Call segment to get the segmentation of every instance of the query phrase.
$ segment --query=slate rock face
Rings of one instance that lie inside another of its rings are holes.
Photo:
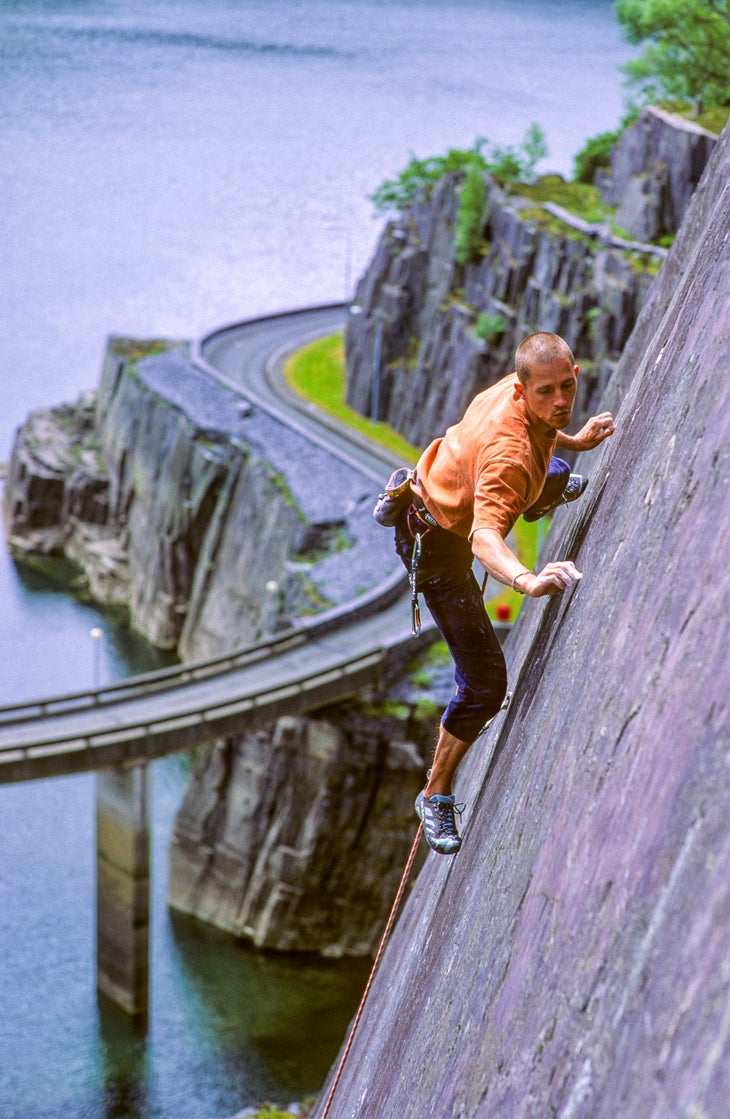
[[[592,480],[582,502],[554,518],[542,556],[573,558],[585,576],[571,596],[527,603],[508,645],[513,702],[471,750],[457,780],[457,796],[468,803],[462,851],[452,860],[430,854],[401,916],[373,987],[330,1114],[340,1119],[544,1119],[664,1119],[675,1116],[722,1119],[730,1096],[729,1036],[730,792],[727,655],[730,608],[730,395],[727,371],[730,364],[730,130],[726,129],[686,218],[686,225],[646,306],[618,370],[622,399],[615,436],[581,461]],[[321,1116],[324,1093],[312,1116]]]
[[[67,534],[69,519],[77,517],[91,523],[106,521],[108,509],[106,497],[108,476],[94,427],[95,400],[92,394],[86,394],[73,406],[38,410],[29,421],[17,431],[6,485],[11,496],[5,502],[6,519],[11,533],[17,534],[17,543],[21,546],[23,536],[26,548],[35,547],[40,551],[53,551]]]
[[[678,231],[703,171],[717,142],[716,136],[690,121],[652,106],[643,109],[636,123],[624,131],[611,153],[610,172],[599,179],[602,199],[609,205],[616,208],[616,223],[639,240],[648,241]]]
[[[612,153],[611,170],[600,177],[603,201],[616,209],[615,219],[638,243],[622,242],[605,225],[592,225],[571,217],[555,206],[538,207],[484,177],[487,195],[483,220],[483,252],[464,266],[455,260],[455,233],[460,205],[457,177],[446,176],[396,221],[388,223],[367,270],[358,285],[346,332],[348,403],[364,414],[376,413],[420,447],[458,420],[473,396],[511,370],[516,345],[533,330],[555,331],[567,340],[582,368],[575,418],[594,414],[638,317],[661,260],[662,248],[641,244],[676,232],[718,138],[682,118],[654,108],[644,110],[636,124],[625,131]]]

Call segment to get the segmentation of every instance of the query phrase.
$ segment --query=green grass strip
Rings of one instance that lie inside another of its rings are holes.
[[[287,359],[284,371],[285,378],[292,390],[350,428],[362,434],[374,442],[392,452],[406,465],[415,464],[421,451],[402,437],[385,423],[371,421],[347,405],[344,399],[345,373],[344,344],[342,332],[312,341]]]

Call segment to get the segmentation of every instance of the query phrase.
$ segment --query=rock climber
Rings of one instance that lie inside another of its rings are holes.
[[[474,556],[492,578],[531,598],[558,594],[574,586],[582,576],[572,561],[550,561],[537,573],[525,567],[505,541],[520,514],[531,522],[580,496],[589,481],[552,454],[558,448],[579,452],[595,448],[616,430],[609,411],[590,418],[574,436],[563,432],[571,421],[579,370],[568,344],[556,334],[541,332],[526,337],[516,350],[515,371],[475,397],[460,421],[426,447],[410,480],[410,499],[395,524],[396,550],[411,574],[412,585],[422,596],[451,653],[455,667],[455,692],[442,717],[432,765],[415,805],[429,846],[441,854],[455,854],[461,845],[454,812],[458,811],[452,789],[456,769],[479,733],[501,707],[508,686],[504,656],[485,609],[483,593],[472,571]]]

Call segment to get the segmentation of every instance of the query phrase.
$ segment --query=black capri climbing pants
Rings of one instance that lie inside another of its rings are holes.
[[[409,570],[415,531],[422,533],[421,555],[418,567],[418,587],[437,626],[448,646],[455,664],[455,692],[442,718],[444,728],[461,741],[472,743],[486,723],[499,711],[507,690],[507,676],[504,655],[486,612],[481,591],[472,571],[473,555],[468,541],[446,530],[425,525],[412,505],[407,515],[395,526],[395,550]]]

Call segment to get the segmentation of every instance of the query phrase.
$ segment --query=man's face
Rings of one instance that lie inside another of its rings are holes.
[[[523,398],[528,413],[536,420],[551,429],[563,429],[569,424],[576,393],[578,366],[572,366],[566,358],[560,358],[551,362],[533,366],[526,385],[517,384],[516,391]]]

